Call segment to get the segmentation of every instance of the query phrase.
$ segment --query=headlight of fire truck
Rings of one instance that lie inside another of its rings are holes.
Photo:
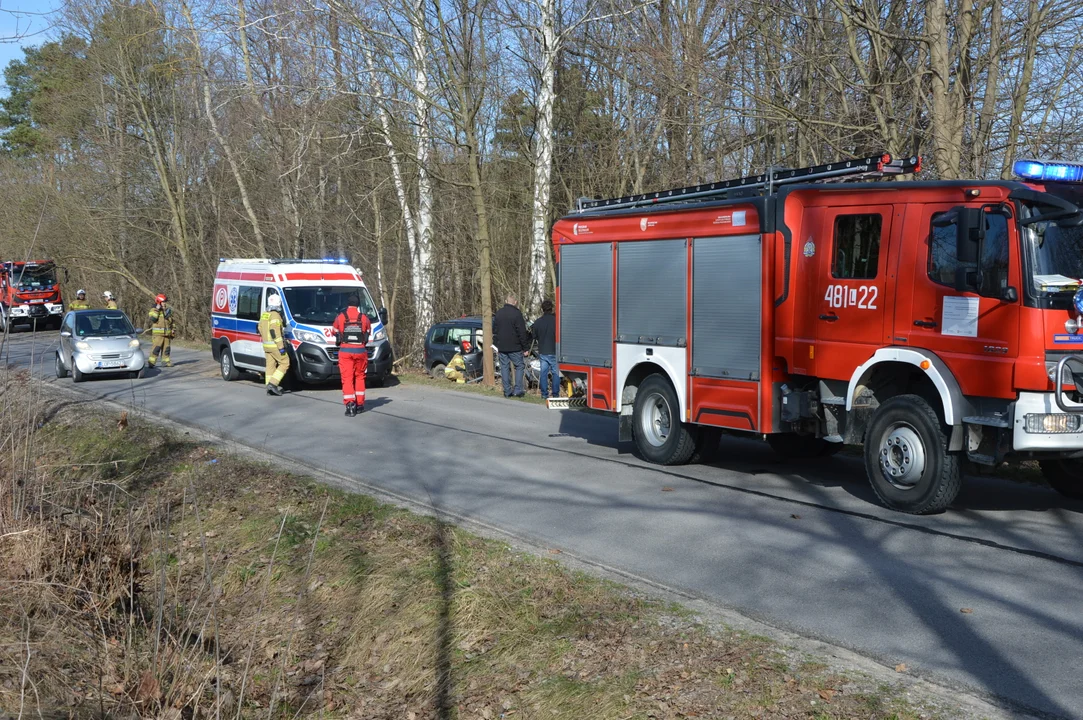
[[[383,341],[387,339],[387,334],[385,329],[381,328],[381,329],[375,332],[372,338],[372,342],[378,342]]]
[[[327,339],[322,334],[310,331],[294,329],[293,334],[294,338],[300,341],[317,344],[323,344],[327,343]]]

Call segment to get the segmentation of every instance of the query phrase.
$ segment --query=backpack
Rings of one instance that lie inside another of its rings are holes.
[[[363,325],[363,320],[364,314],[359,310],[357,310],[357,318],[350,319],[348,309],[343,313],[345,320],[343,331],[338,334],[338,345],[344,344],[365,345],[368,341],[368,333]]]

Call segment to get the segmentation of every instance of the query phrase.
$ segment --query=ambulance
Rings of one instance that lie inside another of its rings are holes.
[[[266,310],[268,296],[277,295],[281,298],[292,373],[302,383],[315,384],[339,379],[338,356],[332,325],[339,313],[343,311],[351,294],[358,294],[361,310],[368,315],[373,327],[368,349],[368,382],[379,387],[392,371],[393,353],[387,337],[387,308],[377,309],[358,269],[351,266],[347,259],[222,259],[217,269],[211,300],[212,354],[219,366],[223,381],[237,380],[242,371],[264,374],[265,359],[257,327],[261,314]]]

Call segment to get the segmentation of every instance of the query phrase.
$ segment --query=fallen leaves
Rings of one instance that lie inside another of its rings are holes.
[[[964,614],[970,614],[974,613],[972,608],[965,607],[960,609],[960,612]]]
[[[895,671],[898,673],[902,673],[908,671],[908,666],[904,663],[900,663],[895,666]]]

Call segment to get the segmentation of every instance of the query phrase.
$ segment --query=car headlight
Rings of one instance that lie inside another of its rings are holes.
[[[372,339],[373,342],[378,342],[383,341],[387,339],[387,334],[385,329],[381,328],[381,329],[375,332]]]
[[[136,348],[140,347],[140,341],[137,339],[132,339],[129,343],[129,348]]]
[[[305,342],[320,344],[324,344],[327,342],[325,338],[322,334],[304,330],[294,330],[293,334],[296,339]]]
[[[75,347],[80,350],[89,350],[90,346],[88,342],[82,341],[78,341],[75,343]]]

